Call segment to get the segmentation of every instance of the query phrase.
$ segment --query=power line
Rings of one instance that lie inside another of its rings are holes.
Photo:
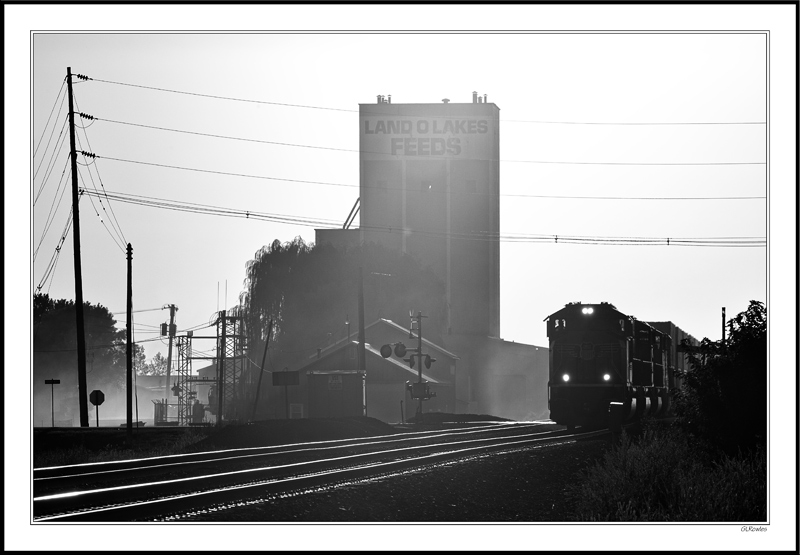
[[[65,117],[65,119],[56,142],[56,147],[54,149],[47,166],[49,168],[58,151],[60,150],[59,143],[63,145],[62,138],[64,135],[64,130],[67,125],[68,121]],[[33,178],[35,179],[38,173],[45,158],[43,155],[40,160],[39,164],[34,172]],[[54,126],[45,149],[45,153],[48,150],[56,127]]]
[[[41,291],[44,284],[47,280],[49,275],[51,278],[51,286],[52,284],[52,278],[55,274],[55,270],[61,251],[64,242],[68,234],[72,224],[72,210],[70,210],[65,226],[58,244],[45,270],[44,274],[37,287],[37,291]],[[38,254],[38,246],[36,251]],[[48,294],[49,292],[49,286],[48,288]]]
[[[347,149],[341,148],[272,141],[223,135],[141,124],[120,121],[100,118],[95,118],[96,120],[131,126],[170,132],[215,138],[281,146],[327,150],[365,154],[389,155],[389,153],[373,151],[364,151],[356,149]],[[653,162],[588,162],[556,161],[499,159],[500,162],[547,164],[578,165],[623,165],[646,166],[694,166],[737,165],[762,165],[766,162],[683,162],[675,163]],[[471,162],[483,159],[471,158]]]
[[[216,99],[258,104],[315,109],[336,111],[345,112],[358,112],[355,110],[315,106],[309,105],[303,105],[273,102],[222,96],[199,93],[162,88],[98,79],[94,78],[89,79],[93,81],[118,85],[172,93],[186,95]]]
[[[58,189],[61,188],[61,181],[59,181],[59,185],[56,191],[47,216],[41,238],[34,253],[34,262],[38,254],[38,251],[55,217],[55,214],[59,208],[65,194],[68,189],[67,185],[63,189],[59,198],[58,193]],[[71,175],[71,170],[66,175]]]
[[[62,82],[62,84],[48,118],[39,141],[37,145],[34,150],[33,156],[35,157],[37,153],[50,122],[59,98],[60,98],[66,84],[66,77]],[[61,106],[59,109],[59,113],[61,111],[61,107],[63,107],[63,103],[64,99],[62,99]],[[52,138],[52,131],[51,136]]]
[[[628,126],[667,126],[674,125],[678,126],[699,125],[703,125],[707,126],[714,125],[766,125],[766,122],[758,121],[715,122],[592,122],[570,121],[555,121],[533,120],[522,120],[504,119],[500,122],[521,123],[571,125],[587,125]]]
[[[308,180],[305,180],[229,172],[155,163],[97,155],[97,158],[127,163],[149,166],[211,174],[264,180],[290,182],[353,188],[359,188],[359,185]],[[702,197],[706,200],[746,200],[765,197]],[[642,197],[564,197],[568,198],[586,198],[628,200],[640,199],[646,200]],[[516,195],[498,195],[502,196],[531,196],[537,198],[562,198],[558,196],[532,195],[514,194]],[[469,194],[484,195],[492,193],[482,193],[462,191],[449,191],[448,194]],[[403,190],[399,188],[364,186],[368,188],[386,190]],[[691,197],[659,197],[659,199],[689,200]]]
[[[123,86],[139,88],[164,92],[208,98],[248,103],[271,105],[352,113],[359,113],[359,110],[328,107],[273,102],[215,95],[148,86],[93,78],[88,78],[92,81]],[[648,126],[655,125],[659,126],[676,125],[684,126],[689,125],[765,125],[766,122],[757,121],[721,122],[590,122],[568,121],[520,120],[504,120],[499,120],[503,122],[547,124],[584,125],[631,125]],[[400,118],[411,117],[387,112],[383,114]],[[369,115],[382,115],[374,112]],[[448,119],[444,117],[439,119]]]
[[[107,232],[117,247],[125,254],[125,250],[120,244],[108,228],[104,220],[100,215],[95,206],[92,200],[92,196],[96,196],[100,198],[99,192],[95,191],[96,195],[88,195],[93,208],[101,224]],[[86,188],[86,184],[82,174],[79,169],[78,174],[82,183]],[[88,189],[84,189],[85,192]]]
[[[452,239],[500,241],[505,242],[527,242],[581,244],[592,244],[690,246],[766,246],[766,239],[757,237],[685,238],[614,237],[570,236],[524,234],[474,233],[447,232],[434,230],[415,229],[411,233],[437,238],[448,237]],[[195,204],[185,207],[175,201],[167,201],[142,197],[134,197],[111,193],[119,202],[129,202],[152,207],[242,218],[257,219],[273,216],[241,210],[223,209]],[[338,222],[334,224],[325,221],[293,216],[280,216],[297,225],[310,226],[328,226],[332,229],[339,228]],[[388,233],[403,233],[404,229],[381,226],[363,226],[359,229]]]
[[[112,226],[120,239],[123,245],[128,243],[120,226],[110,202],[109,203],[109,207],[112,217],[111,222]],[[102,189],[104,186],[95,161],[95,171],[96,173]],[[83,128],[84,134],[86,138],[88,148],[91,152],[91,147],[88,135],[85,128]],[[104,212],[106,211],[102,198],[99,199]],[[80,110],[77,101],[73,92],[73,97],[75,102],[75,106]],[[82,113],[79,113],[81,117],[92,117]],[[94,181],[92,177],[92,182],[94,186]],[[91,179],[91,170],[89,173]]]

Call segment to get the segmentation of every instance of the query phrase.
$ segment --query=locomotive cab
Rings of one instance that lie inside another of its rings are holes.
[[[546,319],[550,350],[548,397],[551,420],[571,428],[577,425],[605,427],[608,423],[610,403],[615,403],[624,420],[638,418],[646,414],[657,415],[665,412],[669,404],[668,381],[671,374],[669,356],[670,337],[645,323],[619,312],[611,303],[585,304],[579,302],[569,304]]]

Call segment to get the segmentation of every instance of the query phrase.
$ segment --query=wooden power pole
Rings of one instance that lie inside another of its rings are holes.
[[[77,342],[78,371],[79,405],[80,427],[89,427],[87,384],[85,333],[82,287],[82,276],[80,252],[80,235],[79,202],[77,163],[77,152],[75,146],[74,115],[71,67],[67,67],[67,72],[69,132],[70,138],[70,147],[72,194],[73,230],[74,269],[75,279],[75,295]]]
[[[127,436],[132,436],[132,420],[133,388],[132,377],[133,373],[132,316],[132,246],[128,242],[127,249],[127,332],[126,357],[126,365],[127,367],[126,378],[127,403],[126,401]]]

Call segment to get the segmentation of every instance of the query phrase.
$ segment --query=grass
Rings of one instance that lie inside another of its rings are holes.
[[[690,440],[686,434],[676,429],[645,429],[639,438],[635,439],[623,433],[619,444],[607,452],[602,460],[585,472],[583,481],[570,487],[568,494],[574,504],[575,520],[586,521],[705,522],[766,521],[766,453],[762,448],[749,454],[732,457],[714,454]]]
[[[101,428],[97,430],[88,429],[78,432],[67,430],[43,433],[35,430],[33,460],[34,468],[85,463],[104,462],[183,453],[191,449],[192,445],[201,441],[207,437],[208,431],[200,429],[185,429],[161,430],[157,429],[137,430],[131,439],[127,437],[124,430]]]

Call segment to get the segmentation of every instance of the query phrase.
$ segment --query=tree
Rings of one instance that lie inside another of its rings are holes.
[[[272,319],[274,326],[270,347],[272,367],[296,369],[306,363],[316,350],[348,336],[344,318],[349,317],[351,336],[355,339],[358,333],[358,296],[359,268],[362,268],[366,326],[379,318],[390,319],[405,326],[409,325],[409,309],[422,312],[428,317],[425,322],[425,338],[439,342],[445,320],[444,285],[429,268],[423,268],[417,260],[409,255],[374,244],[344,249],[339,249],[329,245],[306,245],[300,237],[283,245],[277,240],[257,252],[254,259],[248,263],[245,290],[240,299],[240,305],[246,320],[251,349],[260,355],[267,333],[267,323]]]
[[[698,347],[693,347],[686,342],[682,343],[682,350],[688,354],[689,370],[683,372],[684,384],[676,399],[676,413],[689,431],[732,454],[739,450],[747,450],[766,443],[767,401],[767,318],[764,303],[750,300],[749,308],[727,322],[728,338],[724,341],[711,341],[705,338]]]
[[[155,376],[166,375],[167,367],[167,359],[159,352],[154,355],[149,363],[143,363],[137,370],[138,375],[150,375]]]
[[[44,379],[60,379],[61,413],[70,414],[73,408],[77,411],[78,403],[76,308],[73,300],[51,299],[47,294],[35,294],[32,302],[33,322],[33,365],[34,385],[43,387]],[[116,321],[106,307],[84,302],[84,318],[87,370],[87,387],[89,391],[96,389],[125,389],[125,332],[115,328]]]

